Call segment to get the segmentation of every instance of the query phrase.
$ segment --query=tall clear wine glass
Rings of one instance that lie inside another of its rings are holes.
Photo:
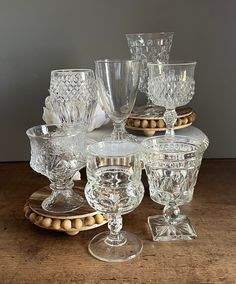
[[[125,129],[125,121],[129,116],[133,108],[136,99],[137,91],[138,86],[140,77],[140,60],[119,60],[121,59],[113,60],[106,59],[104,60],[99,60],[95,61],[95,69],[96,77],[98,85],[99,95],[101,100],[102,106],[113,123],[114,127],[111,137],[111,140],[136,140],[133,136],[127,133]]]
[[[174,135],[174,125],[177,119],[177,114],[175,108],[181,106],[185,105],[190,102],[194,95],[195,85],[194,74],[196,62],[176,62],[178,63],[156,64],[148,64],[149,72],[149,79],[148,84],[149,92],[149,96],[153,103],[156,105],[165,107],[164,120],[166,124],[166,135]]]
[[[172,32],[157,32],[155,33],[144,33],[130,34],[126,34],[126,36],[131,55],[133,59],[140,59],[142,63],[141,68],[141,76],[137,98],[138,102],[136,103],[143,105],[143,96],[147,97],[147,106],[151,106],[152,102],[148,95],[148,63],[168,63],[169,59],[169,56],[172,44],[174,33]]]
[[[50,90],[49,88],[50,96],[50,100],[55,112],[59,117],[60,123],[67,124],[80,123],[80,125],[84,124],[87,128],[88,127],[94,112],[97,102],[97,91],[95,78],[93,70],[89,69],[63,69],[59,70],[53,70],[51,73]]]
[[[148,138],[142,142],[143,156],[143,161],[148,179],[150,196],[153,201],[164,206],[163,215],[152,216],[148,217],[148,222],[154,241],[190,240],[197,237],[196,233],[189,219],[184,215],[180,214],[179,206],[191,202],[199,170],[204,152],[208,146],[208,139],[198,140],[188,137],[175,135],[174,137],[168,136],[163,136]]]
[[[90,241],[89,248],[90,253],[95,257],[103,261],[112,262],[121,262],[126,261],[135,257],[142,251],[142,241],[135,235],[122,230],[122,215],[133,211],[140,203],[144,194],[144,188],[141,179],[141,169],[139,145],[137,143],[126,141],[104,141],[88,146],[87,167],[87,175],[88,181],[85,190],[85,195],[87,200],[91,207],[97,210],[108,214],[108,227],[110,231],[101,233],[97,235]]]
[[[30,164],[32,168],[37,172],[48,177],[51,183],[50,185],[51,193],[42,203],[42,208],[46,211],[54,213],[63,213],[75,210],[83,204],[84,200],[80,195],[73,191],[73,183],[72,179],[76,171],[78,171],[85,163],[85,158],[83,148],[84,139],[86,130],[79,125],[68,125],[64,128],[60,125],[42,125],[33,127],[27,130],[27,134],[29,138],[31,147],[31,157]]]

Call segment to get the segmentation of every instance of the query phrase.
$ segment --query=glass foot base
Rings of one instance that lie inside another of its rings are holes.
[[[142,242],[136,235],[122,231],[121,233],[125,240],[126,240],[124,243],[123,241],[121,245],[114,246],[110,245],[106,242],[106,240],[109,234],[109,232],[103,232],[95,236],[90,242],[88,248],[89,252],[96,258],[102,261],[111,262],[124,262],[132,259],[139,255],[142,250],[143,246]]]
[[[175,224],[173,224],[167,223],[162,215],[157,215],[159,216],[152,216],[148,217],[148,222],[152,235],[154,241],[164,241],[185,240],[190,240],[194,239],[198,236],[197,235],[189,220],[186,216],[182,215],[179,215],[178,219]]]
[[[41,205],[44,210],[53,213],[64,213],[73,211],[77,209],[83,205],[84,203],[84,198],[79,195],[72,190],[59,190],[55,191],[43,201]]]

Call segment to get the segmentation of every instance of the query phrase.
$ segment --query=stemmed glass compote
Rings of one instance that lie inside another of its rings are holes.
[[[102,106],[109,117],[112,120],[114,127],[113,131],[111,135],[111,140],[135,140],[134,136],[128,134],[125,128],[125,121],[129,116],[133,108],[136,99],[137,91],[138,86],[140,77],[140,60],[126,60],[118,59],[112,60],[107,59],[103,60],[99,60],[95,61],[95,69],[96,77],[98,85],[99,95],[101,100]]]
[[[186,105],[193,98],[195,86],[194,73],[196,62],[178,62],[174,63],[148,64],[149,73],[148,88],[149,92],[149,96],[153,103],[154,104],[160,106],[165,107],[164,119],[166,126],[166,135],[174,135],[174,126],[177,119],[177,114],[175,108],[181,106]]]
[[[204,152],[208,146],[208,139],[200,140],[195,139],[185,136],[181,136],[175,135],[174,137],[170,136],[163,136],[148,138],[142,142],[143,160],[148,179],[150,196],[153,201],[164,206],[163,215],[152,216],[148,217],[148,222],[154,241],[190,240],[196,238],[196,233],[188,218],[184,215],[180,214],[179,206],[190,202],[193,197],[194,188],[196,183],[199,170]]]
[[[140,59],[142,63],[141,66],[141,77],[138,92],[137,100],[141,100],[136,103],[143,105],[143,101],[142,97],[145,96],[147,97],[147,106],[152,106],[152,102],[149,98],[148,93],[148,63],[168,63],[169,59],[169,56],[172,44],[174,33],[172,32],[157,32],[155,33],[146,33],[130,34],[126,34],[129,49],[133,59]]]
[[[135,257],[142,251],[142,241],[135,235],[121,230],[122,228],[122,215],[133,211],[140,203],[144,194],[144,188],[141,179],[141,169],[139,145],[137,143],[126,141],[104,141],[88,146],[87,163],[87,175],[88,181],[85,190],[85,195],[87,200],[91,207],[97,210],[108,214],[108,227],[110,231],[101,233],[97,235],[90,241],[89,248],[90,253],[95,257],[103,261],[112,262],[121,262],[126,261]]]
[[[31,157],[30,164],[33,169],[37,172],[48,177],[51,183],[50,185],[51,193],[42,203],[42,208],[46,211],[54,213],[63,213],[75,210],[83,204],[84,200],[80,195],[73,191],[74,184],[72,179],[76,171],[83,167],[86,159],[84,154],[83,147],[85,136],[85,129],[77,124],[64,127],[60,125],[42,125],[33,127],[27,130],[27,134],[29,138],[31,147]]]

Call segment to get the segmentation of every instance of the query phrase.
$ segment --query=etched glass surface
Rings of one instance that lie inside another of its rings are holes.
[[[174,108],[188,104],[193,97],[194,93],[195,86],[195,82],[193,78],[189,77],[185,77],[184,80],[178,75],[170,74],[162,74],[156,77],[149,80],[149,96],[154,105],[163,106],[168,109],[174,109]]]
[[[167,63],[169,60],[169,54],[171,49],[173,37],[173,32],[163,32],[161,33],[155,33],[133,34],[125,34],[128,42],[128,46],[133,59],[141,59],[142,63],[141,77],[139,86],[139,90],[144,93],[148,94],[148,70],[147,63],[159,63],[157,62]]]
[[[50,100],[57,115],[62,123],[67,123],[69,124],[79,122],[88,125],[94,112],[97,102],[97,92],[96,83],[93,71],[88,69],[68,69],[66,70],[55,70],[51,72],[50,91]]]

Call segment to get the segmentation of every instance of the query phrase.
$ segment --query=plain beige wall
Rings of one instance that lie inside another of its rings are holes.
[[[196,94],[190,105],[195,109],[198,114],[196,125],[208,134],[211,144],[206,156],[215,158],[224,157],[236,158],[236,141],[235,128],[231,128],[235,120],[236,94],[235,90],[236,74],[236,38],[235,34],[236,22],[236,1],[223,0],[84,0],[4,0],[0,0],[0,114],[1,128],[0,151],[0,161],[7,161],[28,160],[30,153],[29,144],[24,131],[31,126],[43,123],[41,118],[44,100],[48,93],[50,70],[60,68],[94,68],[93,59],[107,58],[130,57],[124,33],[168,31],[174,31],[175,35],[171,57],[177,59],[194,60],[198,62],[196,70]]]

